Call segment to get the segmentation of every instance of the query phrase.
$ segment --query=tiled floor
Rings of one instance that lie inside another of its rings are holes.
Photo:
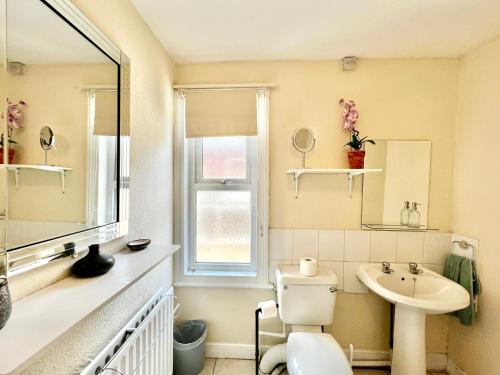
[[[207,358],[205,362],[205,366],[203,370],[199,375],[254,375],[255,373],[254,361],[248,360],[224,359],[217,359]],[[354,375],[387,375],[391,373],[384,370],[362,369],[354,369]],[[428,372],[427,375],[445,375],[443,372]]]

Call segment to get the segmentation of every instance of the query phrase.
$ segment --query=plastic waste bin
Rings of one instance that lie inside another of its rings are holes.
[[[174,355],[173,361],[174,373],[176,375],[196,375],[200,373],[204,366],[205,346],[205,342],[207,334],[207,326],[205,321],[201,320],[192,320],[190,321],[186,321],[175,326],[174,331],[174,349],[173,347]]]

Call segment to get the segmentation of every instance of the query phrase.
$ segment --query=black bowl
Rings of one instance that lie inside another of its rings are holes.
[[[151,241],[150,239],[139,239],[129,242],[127,245],[128,248],[133,251],[139,251],[144,249],[147,248]]]

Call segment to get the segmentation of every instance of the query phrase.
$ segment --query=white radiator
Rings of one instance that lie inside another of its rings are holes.
[[[173,287],[166,294],[160,289],[148,302],[120,331],[89,365],[82,371],[81,375],[161,375],[171,375],[173,371],[172,361],[174,306]]]

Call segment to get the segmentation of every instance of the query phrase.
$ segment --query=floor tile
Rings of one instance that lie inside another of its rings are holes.
[[[354,369],[354,375],[387,375],[391,373],[389,372],[384,370],[370,369]]]
[[[254,375],[255,372],[254,361],[250,360],[245,360],[223,359],[217,359],[215,367],[214,375]]]
[[[215,366],[216,360],[212,358],[206,358],[203,370],[198,374],[201,375],[213,375],[214,368]]]

